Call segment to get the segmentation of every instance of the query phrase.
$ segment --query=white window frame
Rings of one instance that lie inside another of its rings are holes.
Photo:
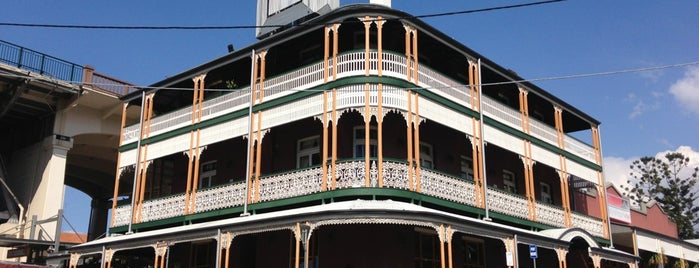
[[[313,166],[321,163],[313,163],[313,154],[319,154],[320,156],[320,151],[321,143],[319,135],[315,135],[298,140],[296,149],[297,153],[296,160],[297,158],[297,163],[296,168],[303,168]],[[317,146],[302,149],[301,144],[307,141],[311,141],[316,139],[317,143],[316,142]],[[308,157],[308,165],[301,166],[301,162],[302,157]]]
[[[365,157],[365,154],[359,155],[360,152],[356,149],[359,148],[363,151],[365,147],[365,126],[357,126],[353,128],[353,156],[356,158]],[[370,151],[369,153],[370,157],[377,157],[378,151],[378,142],[377,138],[371,138],[371,132],[375,132],[378,137],[378,133],[375,126],[370,126]],[[361,136],[357,136],[358,130],[361,130]]]
[[[420,149],[420,163],[421,167],[425,167],[427,168],[434,169],[434,153],[433,146],[430,144],[425,142],[421,142],[419,143]]]
[[[517,194],[517,191],[516,178],[514,173],[508,170],[503,169],[503,173],[502,177],[503,181],[503,186],[505,191],[510,193]]]
[[[541,182],[540,183],[540,196],[541,202],[549,204],[552,204],[553,202],[551,191],[551,186],[549,183]]]
[[[199,184],[199,188],[211,187],[212,185],[213,178],[217,175],[217,160],[212,160],[202,163],[200,166]],[[205,169],[213,164],[214,168],[213,169],[207,170],[205,172]]]
[[[460,158],[460,177],[463,179],[474,180],[473,161],[474,160],[470,157],[465,155],[461,155]]]

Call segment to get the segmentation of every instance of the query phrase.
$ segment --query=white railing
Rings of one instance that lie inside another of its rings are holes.
[[[469,87],[451,79],[432,69],[421,65],[418,68],[418,83],[426,85],[426,89],[427,89],[443,96],[448,96],[450,100],[454,101],[466,107],[474,109],[470,104],[470,91]]]
[[[150,200],[143,202],[141,217],[141,222],[148,222],[157,220],[170,218],[182,215],[184,209],[185,201],[184,203],[185,197],[184,193],[163,198]]]
[[[290,173],[287,173],[266,177],[260,181],[259,197],[259,201],[263,202],[313,194],[321,191],[322,177],[322,168],[317,167],[308,169],[294,171]]]
[[[536,211],[537,221],[546,224],[553,226],[564,226],[565,222],[564,221],[565,214],[563,210],[559,207],[555,207],[551,205],[543,203],[536,203]]]
[[[579,228],[583,229],[589,232],[594,235],[603,236],[603,232],[604,228],[601,220],[593,217],[588,216],[575,213],[572,213],[572,218],[573,226]]]
[[[462,180],[430,170],[421,169],[420,179],[421,177],[421,189],[422,193],[428,195],[455,202],[472,206],[475,206],[475,185],[471,182]]]
[[[249,86],[241,89],[236,89],[230,93],[205,101],[202,110],[202,120],[210,119],[234,110],[240,109],[249,103]],[[191,119],[192,111],[191,107],[187,107],[169,113],[154,117],[151,122],[150,130],[152,136],[174,128],[181,127],[191,124]],[[122,144],[127,144],[135,141],[138,137],[138,124],[125,127],[124,131]]]
[[[594,149],[580,141],[569,135],[564,138],[565,147],[566,151],[568,151],[581,157],[591,162],[596,163],[596,155]]]
[[[540,139],[556,146],[558,146],[558,142],[557,133],[555,129],[537,120],[533,119],[530,122],[530,129],[531,135]]]
[[[487,200],[489,208],[490,209],[496,212],[522,219],[529,219],[528,210],[528,205],[527,201],[524,197],[512,195],[501,190],[492,188],[488,188],[487,193]]]
[[[509,107],[486,96],[483,96],[483,110],[485,115],[499,119],[498,121],[518,130],[522,130],[521,113]]]
[[[263,100],[267,101],[300,91],[323,83],[323,63],[319,62],[282,75],[265,80],[265,96]],[[470,93],[468,87],[439,73],[428,67],[420,65],[418,71],[420,84],[437,94],[470,108]],[[233,111],[246,107],[249,102],[249,87],[247,87],[204,102],[203,115],[202,121]],[[485,96],[483,96],[484,113],[505,124],[521,131],[522,126],[520,112]],[[191,106],[153,118],[151,122],[151,136],[171,129],[188,125],[191,121]],[[366,75],[365,64],[365,52],[354,51],[338,55],[338,62],[337,66],[338,78]],[[383,75],[401,79],[406,77],[405,56],[388,52],[384,52],[382,57]],[[532,135],[558,147],[556,129],[535,120],[531,120],[531,129]],[[566,137],[566,147],[570,152],[595,163],[595,155],[592,147],[576,140],[571,137]],[[134,142],[137,138],[138,124],[125,128],[122,145]],[[370,74],[375,76],[378,72],[378,52],[372,51],[370,55]],[[357,88],[356,97],[350,102],[362,102],[364,97]],[[328,75],[333,75],[331,69]]]
[[[198,213],[243,205],[245,197],[245,182],[239,182],[239,183],[224,185],[222,186],[209,188],[197,191],[195,202],[195,211]]]
[[[320,192],[323,180],[321,167],[315,167],[261,178],[259,186],[259,202],[266,202],[302,196]],[[420,169],[421,194],[475,207],[475,187],[473,182],[460,179],[453,176],[426,169]],[[245,196],[245,182],[241,182],[198,190],[194,202],[195,213],[242,206]],[[141,215],[141,223],[176,217],[184,215],[185,194],[178,194],[173,196],[145,201]],[[510,194],[497,189],[489,188],[487,192],[489,210],[525,220],[529,219],[527,200],[523,197]],[[340,161],[336,166],[337,189],[363,188],[366,184],[366,166],[363,160]],[[408,163],[389,161],[383,161],[383,182],[385,188],[401,189],[405,190],[409,189]],[[562,208],[540,203],[536,205],[538,222],[552,226],[564,228],[564,214]],[[586,230],[601,237],[603,229],[601,220],[580,214],[573,214],[573,225]],[[131,205],[118,206],[115,211],[115,226],[123,226],[129,223]],[[369,170],[370,188],[378,188],[378,170],[376,161],[371,161]],[[332,170],[328,169],[326,183],[330,184]],[[252,199],[256,199],[253,194]]]

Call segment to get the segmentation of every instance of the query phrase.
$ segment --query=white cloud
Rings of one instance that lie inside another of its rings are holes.
[[[647,112],[656,110],[660,109],[661,104],[657,101],[650,104],[646,102],[640,97],[633,93],[629,93],[624,100],[625,102],[633,104],[633,107],[631,112],[628,116],[629,119],[634,119],[638,117]],[[662,93],[651,92],[651,96],[655,99],[662,97]]]
[[[689,111],[694,112],[699,114],[699,67],[691,67],[685,72],[684,77],[675,82],[669,89],[669,91],[682,106]]]
[[[603,161],[603,165],[606,182],[613,183],[619,190],[623,192],[623,188],[629,185],[627,181],[632,177],[629,176],[630,172],[630,165],[636,158],[627,159],[619,157],[604,157]]]
[[[695,151],[689,146],[679,146],[677,150],[671,151],[666,151],[657,153],[655,157],[660,159],[664,159],[666,154],[670,152],[677,152],[682,153],[685,157],[689,157],[690,160],[688,164],[688,168],[686,168],[680,173],[680,177],[688,177],[691,173],[693,167],[699,167],[699,152]]]
[[[623,192],[623,188],[629,186],[628,181],[633,178],[630,175],[630,167],[631,163],[640,157],[622,158],[624,157],[604,157],[603,161],[603,165],[606,181],[615,184],[619,190]],[[666,154],[670,152],[677,152],[681,153],[686,157],[690,157],[689,167],[684,169],[680,175],[682,177],[688,177],[691,173],[693,167],[699,167],[699,152],[688,146],[679,146],[678,149],[659,152],[654,156],[657,158],[664,159]],[[699,185],[697,185],[698,189]]]

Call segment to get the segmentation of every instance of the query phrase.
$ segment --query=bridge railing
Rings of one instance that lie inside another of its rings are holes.
[[[0,62],[22,69],[38,73],[45,76],[51,77],[71,83],[78,84],[82,81],[83,70],[83,66],[67,61],[33,50],[4,41],[0,40]]]

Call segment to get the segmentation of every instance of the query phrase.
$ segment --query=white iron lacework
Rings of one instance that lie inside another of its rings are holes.
[[[260,178],[259,190],[259,202],[264,202],[308,195],[320,192],[323,178],[321,166],[314,167]],[[421,194],[475,207],[475,186],[472,181],[465,180],[431,170],[421,168],[420,172]],[[195,213],[199,213],[233,207],[242,206],[245,196],[245,182],[236,183],[198,190],[195,199],[191,199]],[[175,217],[184,215],[184,193],[163,198],[144,201],[141,222],[147,222]],[[525,198],[507,193],[497,189],[491,189],[487,191],[489,210],[522,219],[528,220],[528,206]],[[365,187],[366,166],[363,159],[336,163],[337,189],[360,188]],[[405,190],[409,189],[408,164],[391,160],[383,162],[382,168],[384,187]],[[564,214],[561,208],[545,204],[537,204],[537,220],[544,224],[557,227],[564,227]],[[573,214],[573,225],[601,237],[603,233],[602,220],[584,215]],[[126,205],[115,208],[115,226],[123,226],[129,223],[131,205]],[[369,171],[371,189],[378,186],[378,164],[372,160]],[[329,168],[325,178],[327,185],[331,185],[331,178],[333,171]],[[253,180],[252,185],[253,201],[256,185]]]

